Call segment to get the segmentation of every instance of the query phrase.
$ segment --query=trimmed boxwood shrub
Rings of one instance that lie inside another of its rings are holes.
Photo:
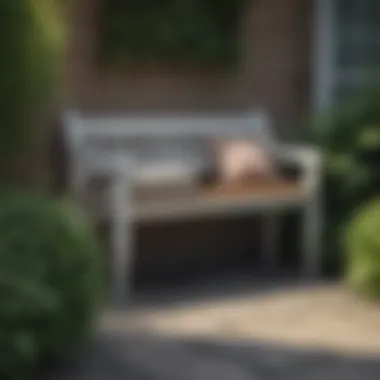
[[[380,202],[379,198],[370,202],[359,210],[347,228],[345,239],[345,248],[347,255],[347,279],[348,283],[355,291],[368,297],[380,299]]]
[[[89,334],[98,311],[103,301],[104,277],[100,251],[91,227],[75,205],[67,201],[56,201],[41,195],[1,192],[0,199],[0,379],[27,379],[40,365],[56,360],[78,346]]]

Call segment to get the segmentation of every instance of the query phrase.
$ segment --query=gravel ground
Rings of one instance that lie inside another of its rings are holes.
[[[125,311],[111,311],[105,316],[96,341],[86,354],[78,357],[49,376],[47,380],[214,380],[362,380],[376,380],[380,378],[380,311],[378,307],[358,300],[337,286],[323,286],[284,287],[268,292],[245,292],[241,296],[210,297],[190,302],[161,302],[161,307],[144,304]]]

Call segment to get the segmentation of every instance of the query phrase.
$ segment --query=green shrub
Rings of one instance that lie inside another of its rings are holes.
[[[354,217],[347,229],[345,239],[345,248],[347,255],[347,280],[350,286],[356,291],[366,296],[380,299],[380,202],[380,198],[370,202],[361,209]]]
[[[99,248],[89,225],[78,209],[69,202],[51,200],[39,195],[11,194],[3,192],[0,196],[0,379],[22,379],[43,363],[58,359],[82,342],[89,334],[103,298],[103,267]]]
[[[0,160],[0,176],[1,180],[17,177],[16,170],[21,166],[30,166],[34,159],[31,153],[36,151],[45,141],[49,135],[46,130],[48,117],[55,107],[60,95],[60,82],[63,66],[64,39],[63,26],[61,18],[63,12],[59,7],[57,0],[1,0],[0,5]]]
[[[342,104],[331,112],[314,122],[311,138],[312,142],[318,144],[323,150],[325,162],[324,188],[325,194],[325,212],[327,225],[325,241],[329,243],[325,248],[328,262],[335,266],[339,266],[342,259],[340,243],[342,236],[342,229],[352,216],[352,210],[356,209],[370,198],[380,193],[380,87],[375,81],[375,85],[358,94],[349,101]]]
[[[195,64],[229,65],[236,62],[239,55],[239,25],[242,20],[248,0],[221,0],[217,1],[209,0],[151,0],[142,2],[141,0],[109,0],[104,3],[104,23],[101,38],[101,57],[104,61],[115,64],[139,64],[144,63]]]

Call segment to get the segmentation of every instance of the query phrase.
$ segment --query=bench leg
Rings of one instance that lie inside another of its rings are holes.
[[[271,213],[264,216],[262,232],[262,246],[263,262],[267,268],[273,269],[277,263],[278,257],[278,251],[280,236],[280,216],[276,213]]]
[[[112,251],[111,274],[111,291],[112,305],[116,307],[122,307],[130,300],[132,284],[133,246],[133,226],[131,218],[130,205],[128,201],[126,183],[122,176],[118,176],[113,181],[111,194],[112,210],[112,223],[111,227]]]
[[[303,254],[302,271],[303,275],[307,277],[317,277],[320,273],[320,260],[321,232],[321,212],[318,200],[316,199],[311,199],[305,207],[303,213],[303,223],[302,250]]]
[[[133,254],[132,239],[132,226],[127,220],[123,221],[115,221],[112,227],[112,250],[113,252],[111,272],[111,294],[113,306],[120,307],[125,305],[130,300],[132,289],[132,258]]]

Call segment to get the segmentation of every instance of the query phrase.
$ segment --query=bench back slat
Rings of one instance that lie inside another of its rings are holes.
[[[151,116],[92,116],[84,115],[75,111],[68,111],[65,115],[65,127],[66,141],[69,154],[69,166],[72,177],[73,186],[80,187],[81,177],[83,173],[83,163],[87,151],[92,150],[93,158],[101,167],[101,161],[105,163],[105,156],[124,151],[132,152],[141,161],[152,161],[172,159],[179,159],[199,165],[210,160],[210,139],[214,139],[230,137],[255,139],[270,149],[276,149],[276,140],[272,132],[269,117],[263,112],[251,112],[235,115],[222,114],[214,115],[173,115],[165,116],[161,115]]]

